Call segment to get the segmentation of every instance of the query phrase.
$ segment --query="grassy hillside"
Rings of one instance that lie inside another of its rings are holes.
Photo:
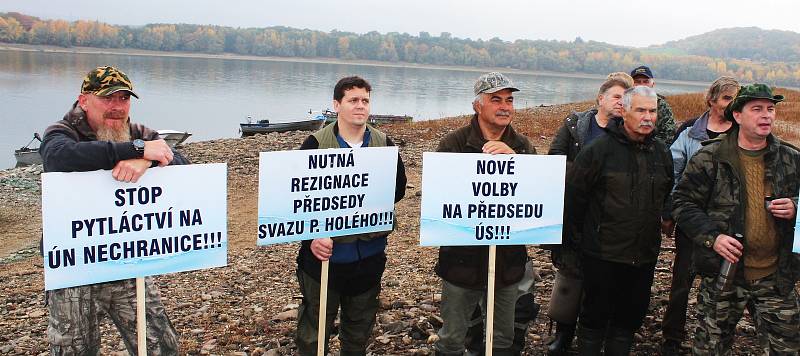
[[[719,58],[727,58],[746,59],[756,61],[800,62],[800,34],[795,32],[775,30],[764,30],[757,27],[747,27],[745,28],[732,28],[720,29],[679,40],[667,42],[663,45],[648,47],[648,51],[670,54],[686,54]]]

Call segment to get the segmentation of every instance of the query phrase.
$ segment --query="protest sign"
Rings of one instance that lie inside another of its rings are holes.
[[[394,199],[398,151],[398,147],[355,148],[261,152],[259,162],[258,244],[263,245],[311,239],[391,230],[394,222]]]
[[[793,247],[792,252],[796,253],[800,253],[800,217],[797,216],[800,215],[800,214],[796,214],[796,217],[794,233]]]
[[[564,156],[503,155],[425,152],[423,156],[422,196],[420,235],[420,246],[496,245],[546,244],[560,244],[563,221],[564,189],[566,160]]]
[[[42,174],[42,210],[45,287],[48,290],[153,275],[223,266],[227,265],[227,180],[225,163],[163,167],[150,169],[135,183],[119,182],[113,179],[110,171],[103,171]]]

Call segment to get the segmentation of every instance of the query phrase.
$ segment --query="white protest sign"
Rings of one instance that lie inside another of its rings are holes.
[[[797,216],[800,215],[800,214],[796,214],[796,219],[794,233],[793,247],[792,252],[796,253],[800,253],[800,217]]]
[[[137,183],[125,183],[114,180],[110,171],[103,171],[42,174],[42,210],[45,286],[47,290],[153,275],[223,266],[227,265],[227,179],[226,164],[199,164],[149,169]]]
[[[566,156],[514,155],[502,155],[425,152],[423,156],[422,197],[420,231],[420,245],[425,246],[556,244],[561,244],[563,218]]]
[[[351,148],[261,152],[259,162],[258,245],[265,245],[302,240],[391,230],[394,222],[394,204],[398,151],[398,147],[368,147],[364,148]]]

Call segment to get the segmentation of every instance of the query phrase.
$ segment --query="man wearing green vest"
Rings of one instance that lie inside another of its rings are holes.
[[[365,355],[379,304],[380,281],[386,264],[385,249],[389,232],[380,232],[303,241],[297,259],[298,266],[297,275],[303,299],[298,311],[296,342],[299,355],[316,355],[319,310],[321,261],[330,261],[325,339],[328,339],[339,308],[341,312],[339,331],[341,346],[340,355]],[[395,146],[386,134],[367,124],[370,110],[370,84],[359,76],[341,78],[334,88],[333,106],[338,115],[338,120],[308,137],[299,149],[311,149]],[[404,197],[407,180],[403,163],[398,154],[395,196],[395,203]]]

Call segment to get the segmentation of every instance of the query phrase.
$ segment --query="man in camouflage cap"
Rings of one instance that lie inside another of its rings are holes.
[[[107,66],[94,69],[85,77],[77,100],[61,120],[47,128],[40,150],[45,172],[71,172],[101,170],[110,170],[114,179],[126,182],[136,182],[150,167],[189,163],[186,159],[176,152],[152,130],[142,125],[130,123],[130,96],[138,97],[129,78],[116,68]],[[136,311],[136,291],[134,279],[130,279],[47,291],[46,301],[49,313],[47,335],[52,355],[98,355],[100,350],[99,324],[104,315],[110,316],[120,333],[129,353],[137,354]],[[159,290],[149,276],[146,280],[147,355],[176,355],[178,351],[178,335],[165,313]]]
[[[797,197],[800,190],[800,151],[771,134],[776,116],[776,104],[783,100],[783,96],[774,94],[764,83],[742,86],[725,111],[725,117],[736,123],[730,133],[711,140],[691,158],[674,193],[673,215],[688,237],[694,241],[693,269],[702,276],[697,305],[698,327],[694,337],[693,354],[730,354],[737,324],[747,303],[755,305],[758,332],[762,350],[771,355],[797,355],[800,350],[800,311],[796,285],[800,263],[798,255],[792,253]],[[723,259],[736,265],[736,273],[730,289],[721,290],[715,285]],[[738,234],[744,236],[738,240],[734,236]]]
[[[526,137],[516,132],[511,125],[514,115],[513,92],[519,91],[510,80],[500,73],[492,72],[480,76],[474,86],[473,109],[475,113],[468,125],[450,133],[441,140],[437,152],[505,154],[535,154],[535,150]],[[441,314],[444,326],[438,331],[439,340],[434,345],[437,355],[463,355],[465,350],[465,336],[470,323],[470,317],[479,302],[486,297],[488,266],[488,246],[442,246],[439,251],[439,258],[435,271],[443,280]],[[515,304],[519,295],[519,285],[525,273],[527,257],[525,246],[497,246],[494,332],[493,355],[514,355],[520,352],[512,347],[515,333]]]
[[[656,123],[656,129],[655,138],[669,147],[673,141],[675,132],[675,123],[672,110],[666,99],[663,95],[658,94],[657,107],[657,111],[658,119]],[[633,79],[636,86],[643,85],[654,89],[655,83],[653,74],[649,67],[642,65],[631,71],[630,75]]]

